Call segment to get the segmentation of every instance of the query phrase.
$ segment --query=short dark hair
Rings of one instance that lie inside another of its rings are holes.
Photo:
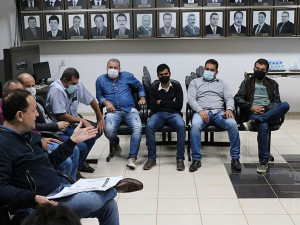
[[[61,77],[61,80],[65,78],[68,81],[70,81],[72,78],[73,77],[77,79],[79,79],[79,75],[78,71],[74,68],[70,67],[70,68],[65,69]]]
[[[116,18],[117,21],[119,17],[125,17],[126,22],[127,20],[127,18],[125,14],[123,13],[119,13]]]
[[[171,16],[172,19],[172,14],[168,12],[166,13],[163,14],[163,19],[164,21],[164,17],[167,15]]]
[[[285,11],[283,13],[282,11],[282,15],[284,13],[288,14],[289,17],[289,12]]]
[[[51,20],[56,20],[58,23],[59,25],[59,20],[58,16],[54,15],[53,15],[49,17],[49,24]]]
[[[62,205],[55,206],[48,204],[45,204],[38,206],[35,211],[35,212],[28,216],[22,223],[22,225],[81,225],[80,220],[71,209],[66,206]]]
[[[6,81],[3,86],[3,93],[5,93],[9,91],[10,90],[9,87],[11,83],[22,83],[18,80],[16,79],[13,79]]]
[[[73,18],[73,22],[75,18],[76,19],[80,19],[81,21],[81,17],[80,17],[77,15],[76,14]]]
[[[29,20],[35,20],[36,22],[36,18],[32,16],[29,16],[28,21],[29,23]]]
[[[265,58],[261,58],[259,59],[255,62],[254,67],[255,67],[257,63],[261,65],[266,65],[267,67],[267,72],[269,68],[269,64],[268,60],[264,59]]]
[[[237,13],[241,13],[243,17],[243,12],[241,11],[236,11],[234,14],[234,19]]]
[[[166,69],[167,69],[170,74],[170,69],[168,65],[164,64],[160,64],[157,68],[157,73],[158,75],[160,71],[161,72]]]
[[[96,18],[99,17],[103,19],[103,23],[104,21],[105,20],[103,15],[101,14],[96,14],[94,17],[94,22]]]
[[[265,16],[263,17],[266,17],[266,13],[264,12],[260,12],[257,14],[261,14]]]
[[[219,16],[219,14],[214,12],[212,14],[211,12],[210,19],[211,19],[213,15],[215,15]]]
[[[29,105],[27,99],[28,96],[31,96],[30,92],[26,91],[27,90],[16,89],[15,90],[9,91],[8,92],[6,97],[4,97],[2,104],[2,109],[4,118],[6,121],[10,121],[14,120],[17,112],[19,111],[26,112],[27,109]]]
[[[205,63],[205,67],[207,63],[208,64],[212,64],[216,66],[216,70],[218,70],[218,62],[214,59],[208,59]]]
[[[107,63],[107,67],[109,63],[110,62],[114,62],[118,64],[118,65],[120,69],[120,61],[118,59],[114,58],[110,59]]]

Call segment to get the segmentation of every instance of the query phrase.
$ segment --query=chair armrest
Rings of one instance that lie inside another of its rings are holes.
[[[66,174],[59,172],[57,172],[57,175],[64,178],[65,179],[71,184],[74,184],[75,182],[73,179]]]
[[[143,104],[139,106],[139,111],[140,109],[139,113],[141,118],[142,123],[145,124],[147,123],[148,113],[148,108],[147,104]]]
[[[186,125],[189,125],[190,124],[193,117],[193,115],[195,112],[187,102],[186,107]]]
[[[63,141],[63,139],[59,136],[60,135],[55,132],[47,131],[38,131],[40,132],[42,137],[49,138],[53,138],[57,139],[61,141]]]

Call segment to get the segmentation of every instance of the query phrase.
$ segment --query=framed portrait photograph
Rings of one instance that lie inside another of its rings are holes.
[[[24,41],[35,40],[39,40],[43,39],[42,26],[42,21],[41,14],[23,14],[22,17],[22,23],[23,27],[22,32],[22,37]]]
[[[206,6],[212,7],[225,6],[226,0],[203,0],[203,5]]]
[[[296,33],[296,28],[295,24],[296,20],[296,9],[288,8],[286,9],[275,9],[275,15],[274,13],[275,19],[275,36],[294,36]]]
[[[201,12],[200,10],[198,11],[181,11],[181,37],[201,37],[202,33],[201,28]]]
[[[91,9],[96,9],[109,8],[109,0],[87,0],[88,2],[88,8]]]
[[[60,10],[64,9],[64,1],[62,0],[44,0],[43,5],[45,10]]]
[[[228,26],[227,24],[228,33],[227,31],[228,36],[248,36],[248,10],[232,9],[233,10],[228,10]]]
[[[204,11],[204,37],[224,37],[225,25],[225,11],[223,10],[206,10],[208,11]]]
[[[65,38],[65,27],[64,14],[62,13],[57,13],[55,14],[44,14],[44,25],[45,29],[44,30],[45,34],[44,35],[46,40],[64,40]]]
[[[273,23],[272,10],[270,9],[262,9],[256,10],[258,9],[252,9],[251,14],[251,36],[265,37],[269,37],[272,36],[273,30]]]
[[[109,13],[107,12],[92,12],[94,13],[89,13],[89,38],[92,39],[103,39],[110,38],[110,32],[109,27],[110,29],[109,17]]]
[[[85,13],[71,13],[69,14],[65,14],[66,16],[67,21],[66,22],[66,27],[67,39],[87,39],[87,28],[86,24],[87,20],[86,15]]]
[[[247,0],[228,0],[228,6],[248,6],[249,5],[249,1]]]
[[[135,30],[135,38],[151,38],[156,37],[155,20],[155,12],[153,11],[136,11],[134,12]]]
[[[297,5],[297,0],[274,0],[274,2],[276,6],[285,5]]]
[[[134,7],[137,8],[154,8],[155,6],[155,0],[133,0],[134,2]]]
[[[68,9],[74,10],[79,9],[85,9],[87,8],[86,1],[87,0],[65,0],[65,8]]]
[[[251,0],[251,5],[256,6],[272,6],[274,4],[273,1],[274,0]]]
[[[159,7],[167,7],[171,8],[174,7],[178,7],[178,0],[156,0],[156,6]]]
[[[112,26],[113,24],[112,31],[112,38],[121,39],[126,39],[131,38],[133,37],[132,24],[132,17],[131,12],[126,11],[124,12],[113,12],[111,13],[112,19]]]
[[[178,37],[179,31],[178,33],[179,23],[178,25],[179,20],[177,19],[178,17],[178,11],[159,11],[157,12],[157,16],[158,28],[157,37],[163,37],[167,38]]]
[[[197,7],[202,6],[202,0],[180,0],[180,5],[183,7]]]
[[[21,4],[20,6],[22,11],[30,11],[41,10],[41,0],[20,0],[20,4]]]
[[[111,2],[111,8],[132,8],[132,0],[110,0]]]

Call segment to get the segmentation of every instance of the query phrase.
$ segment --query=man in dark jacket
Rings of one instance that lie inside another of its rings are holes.
[[[250,121],[243,123],[246,130],[257,130],[258,134],[257,139],[258,143],[259,161],[260,163],[257,167],[257,172],[265,172],[268,168],[269,155],[268,146],[268,126],[277,125],[281,123],[280,118],[288,111],[290,106],[287,102],[281,102],[279,92],[279,87],[276,81],[266,77],[270,65],[266,59],[258,59],[254,65],[254,76],[251,77],[243,81],[240,86],[238,93],[234,96],[236,104],[241,107],[241,114],[247,117],[243,118]]]
[[[38,115],[36,108],[36,102],[29,92],[24,90],[14,90],[7,95],[3,101],[3,113],[5,120],[3,126],[0,126],[0,156],[1,160],[0,167],[0,205],[14,205],[20,207],[35,207],[36,205],[48,203],[52,205],[62,204],[70,207],[79,218],[97,217],[101,225],[119,225],[118,211],[116,203],[113,198],[115,197],[117,192],[127,192],[140,190],[144,187],[141,182],[131,179],[122,179],[116,186],[105,191],[97,192],[93,191],[89,192],[82,192],[52,201],[47,198],[59,192],[66,186],[60,183],[54,167],[59,164],[72,154],[73,149],[77,143],[96,136],[98,130],[91,127],[81,128],[82,122],[77,126],[72,135],[67,141],[59,146],[57,150],[49,154],[42,149],[41,140],[40,136],[31,130],[35,128],[35,119]]]
[[[151,86],[151,89],[149,97],[149,107],[153,114],[147,123],[146,130],[146,135],[148,151],[148,160],[142,169],[148,170],[156,165],[156,147],[155,132],[166,124],[170,126],[176,130],[177,134],[177,153],[176,157],[177,161],[177,170],[182,171],[185,169],[184,161],[185,145],[185,124],[182,118],[182,114],[181,112],[183,104],[183,92],[180,83],[174,80],[170,80],[171,73],[168,65],[164,64],[160,64],[157,68],[157,75],[160,81],[154,81]]]

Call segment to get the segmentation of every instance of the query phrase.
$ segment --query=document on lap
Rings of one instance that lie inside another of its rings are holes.
[[[124,177],[121,176],[117,176],[119,177],[107,177],[95,179],[81,179],[79,180],[71,186],[70,187],[66,187],[60,192],[59,193],[52,196],[49,196],[46,198],[51,199],[55,199],[64,197],[72,195],[78,193],[82,192],[97,191],[105,191],[113,187]]]

